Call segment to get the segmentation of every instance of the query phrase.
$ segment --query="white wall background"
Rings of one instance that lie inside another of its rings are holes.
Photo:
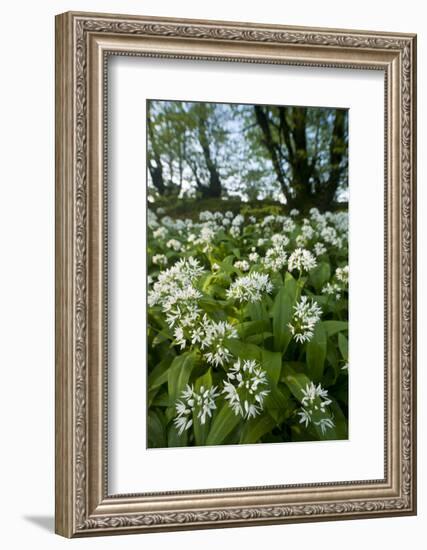
[[[146,0],[142,2],[102,0],[76,0],[72,2],[46,0],[42,3],[15,0],[2,6],[0,113],[1,188],[0,203],[0,335],[0,351],[2,374],[0,400],[1,443],[0,466],[0,543],[5,549],[36,548],[120,548],[181,549],[231,547],[238,545],[249,550],[265,546],[339,549],[374,548],[377,544],[386,549],[422,548],[422,536],[427,530],[425,456],[427,407],[422,397],[426,384],[424,365],[427,351],[425,339],[427,301],[422,282],[426,275],[426,225],[422,214],[427,205],[424,187],[425,167],[421,153],[425,150],[427,118],[421,99],[425,92],[426,78],[424,53],[423,2],[408,0],[404,3],[391,0],[341,2],[337,0],[303,0],[290,2],[235,0],[220,0],[204,3],[193,0]],[[419,517],[323,523],[75,540],[68,541],[53,534],[54,484],[54,166],[54,14],[71,9],[104,12],[252,21],[257,22],[414,32],[419,34],[418,112],[419,180],[419,440]]]

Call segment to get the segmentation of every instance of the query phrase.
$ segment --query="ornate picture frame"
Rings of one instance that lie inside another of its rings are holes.
[[[306,28],[254,24],[67,12],[56,17],[56,510],[56,533],[68,537],[273,524],[280,523],[408,515],[416,514],[416,88],[416,36],[410,34]],[[255,71],[258,63],[384,71],[385,83],[384,117],[385,125],[385,306],[385,420],[384,479],[241,488],[117,495],[108,494],[108,434],[106,306],[106,243],[107,59],[111,55],[251,63]]]

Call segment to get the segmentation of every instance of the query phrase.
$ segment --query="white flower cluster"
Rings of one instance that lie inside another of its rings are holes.
[[[308,272],[312,270],[317,265],[317,261],[311,252],[305,249],[301,248],[297,248],[290,256],[288,262],[288,267],[289,271],[297,270],[301,273],[305,271]]]
[[[335,426],[335,424],[331,418],[325,414],[327,413],[326,407],[331,404],[331,400],[328,397],[328,391],[322,387],[320,383],[316,386],[312,381],[302,390],[303,398],[301,402],[302,406],[301,410],[297,413],[300,417],[300,423],[303,423],[307,427],[311,422],[320,428],[323,435],[326,431],[326,430]]]
[[[163,239],[167,237],[168,231],[166,227],[160,227],[153,231],[153,237],[157,239]]]
[[[212,411],[216,409],[215,399],[219,396],[216,387],[205,388],[204,385],[200,387],[199,391],[195,391],[193,386],[187,385],[185,389],[181,394],[181,399],[176,402],[175,406],[177,414],[174,420],[174,424],[180,436],[184,430],[188,430],[192,425],[194,416],[200,421],[200,424],[204,425],[206,421],[206,417],[212,417]]]
[[[249,260],[254,263],[256,263],[257,262],[259,258],[259,254],[256,252],[254,251],[249,254]]]
[[[309,218],[304,218],[300,234],[296,236],[295,240],[298,247],[307,247],[310,242],[313,247],[317,257],[325,253],[327,249],[325,245],[331,245],[341,249],[347,240],[348,236],[348,214],[345,212],[334,213],[328,212],[321,214],[317,208],[311,208]]]
[[[341,287],[336,283],[332,283],[328,282],[322,289],[322,293],[327,295],[332,296],[337,300],[341,297]]]
[[[261,301],[265,293],[271,293],[273,289],[273,286],[268,275],[257,272],[253,272],[248,275],[237,278],[230,286],[226,293],[227,298],[236,300],[240,302],[244,302],[255,303]]]
[[[317,257],[318,257],[326,253],[327,250],[324,244],[320,242],[318,242],[314,244],[314,252]]]
[[[224,383],[223,393],[234,413],[241,416],[246,419],[257,416],[263,409],[264,398],[269,394],[269,390],[261,388],[268,385],[267,377],[266,373],[255,360],[242,360],[239,358],[230,369],[227,374],[227,379]]]
[[[170,239],[166,244],[167,248],[173,249],[175,251],[180,251],[182,247],[181,242],[176,239]]]
[[[204,357],[208,363],[216,367],[225,365],[232,358],[231,353],[224,341],[227,339],[236,339],[238,335],[237,331],[230,323],[223,321],[216,322],[209,319],[205,313],[202,319],[197,318],[192,326],[177,326],[174,331],[175,344],[180,346],[181,350],[185,349],[188,343],[195,345],[199,345]]]
[[[346,266],[342,267],[338,267],[335,272],[335,275],[337,279],[341,282],[345,284],[348,284],[349,276],[349,268],[347,264]]]
[[[316,301],[312,300],[310,304],[308,296],[302,296],[298,303],[294,307],[294,312],[291,323],[287,323],[291,333],[297,342],[302,343],[309,341],[313,335],[315,326],[320,319],[322,311]]]
[[[282,247],[279,246],[268,249],[262,261],[263,264],[266,269],[274,271],[279,271],[286,265],[287,257],[287,253]]]
[[[322,289],[322,293],[327,295],[332,296],[337,300],[341,297],[342,293],[347,290],[349,275],[349,270],[348,265],[343,267],[338,267],[335,272],[335,281],[327,283]]]
[[[227,339],[236,339],[238,336],[237,330],[229,323],[224,321],[215,322],[204,315],[202,324],[193,330],[191,336],[191,340],[192,344],[200,343],[201,348],[204,352],[204,356],[208,363],[216,367],[225,365],[231,359],[231,354],[224,342]]]
[[[166,315],[166,321],[171,328],[177,325],[184,327],[191,326],[199,317],[201,312],[197,304],[202,295],[193,285],[193,282],[204,272],[197,259],[191,258],[184,258],[175,263],[172,267],[160,273],[157,280],[148,292],[148,306],[160,305],[163,311]]]
[[[239,270],[244,272],[249,271],[250,265],[247,260],[239,260],[234,263],[234,267]]]
[[[282,230],[286,233],[292,233],[294,232],[296,227],[296,223],[290,218],[285,218],[283,221]]]
[[[165,255],[163,254],[157,254],[153,256],[152,259],[153,264],[158,265],[163,265],[161,266],[167,265],[167,259]]]

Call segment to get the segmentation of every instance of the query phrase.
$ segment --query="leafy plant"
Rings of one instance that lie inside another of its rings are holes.
[[[246,209],[243,203],[241,212],[221,210],[200,212],[198,219],[171,217],[161,208],[148,211],[148,447],[236,444],[339,439],[348,438],[348,220],[346,212],[322,213],[313,208],[305,219],[295,210],[286,215]]]

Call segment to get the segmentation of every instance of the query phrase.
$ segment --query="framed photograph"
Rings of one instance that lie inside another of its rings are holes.
[[[416,37],[410,34],[325,29],[69,12],[56,17],[56,533],[69,537],[407,515],[416,514],[416,270],[415,197]]]

